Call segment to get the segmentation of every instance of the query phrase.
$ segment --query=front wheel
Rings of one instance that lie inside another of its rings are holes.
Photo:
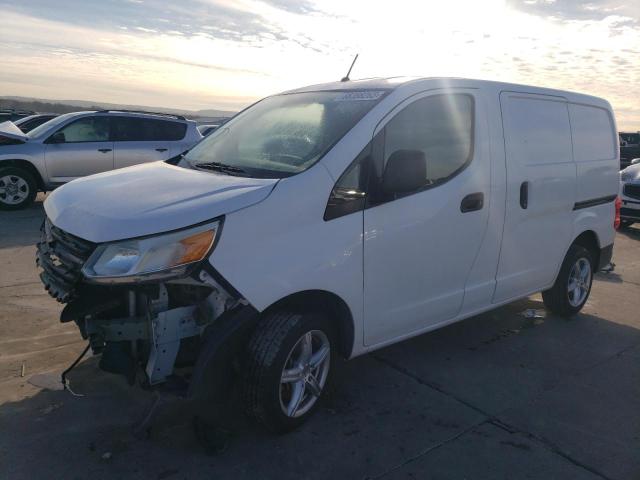
[[[5,167],[0,169],[0,209],[9,210],[15,210],[27,207],[34,201],[37,193],[37,187],[36,182],[32,174],[26,170],[16,167]]]
[[[264,319],[257,328],[249,344],[244,377],[244,390],[245,404],[248,414],[274,432],[283,433],[294,429],[303,423],[314,411],[327,386],[331,369],[334,342],[332,328],[327,318],[320,314],[277,312]]]
[[[544,303],[547,308],[553,312],[566,317],[574,316],[582,309],[589,296],[593,280],[594,260],[592,253],[580,245],[572,245],[566,255],[557,278],[552,288],[542,293]]]

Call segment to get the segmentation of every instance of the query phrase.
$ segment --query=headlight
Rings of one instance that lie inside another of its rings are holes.
[[[128,282],[149,279],[170,278],[185,274],[190,264],[203,260],[214,244],[221,223],[217,221],[208,224],[188,229],[145,238],[127,240],[99,245],[85,264],[82,270],[85,277],[90,281],[110,283]]]
[[[621,174],[620,175],[621,181],[626,182],[626,181],[630,181],[634,179],[636,175],[636,171],[626,169],[619,173]]]

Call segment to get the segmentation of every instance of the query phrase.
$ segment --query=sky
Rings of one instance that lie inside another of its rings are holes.
[[[360,54],[351,78],[399,76],[452,76],[507,81],[576,91],[604,97],[612,103],[620,130],[640,131],[640,0],[398,0],[381,2],[350,0],[55,0],[0,0],[0,96],[16,95],[52,99],[88,100],[194,110],[209,108],[237,110],[262,97],[291,88],[340,79],[345,74],[355,53]]]

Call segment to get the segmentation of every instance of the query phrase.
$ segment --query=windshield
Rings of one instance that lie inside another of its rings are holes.
[[[38,138],[43,135],[45,135],[53,129],[67,121],[70,118],[76,115],[76,112],[62,115],[50,120],[35,128],[26,134],[30,138]]]
[[[235,175],[260,177],[281,178],[304,171],[317,161],[361,119],[386,94],[385,90],[365,90],[361,91],[328,91],[285,94],[266,98],[248,109],[207,137],[190,150],[185,159],[196,168],[213,170]]]

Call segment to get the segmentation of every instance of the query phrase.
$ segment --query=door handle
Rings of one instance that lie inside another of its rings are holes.
[[[104,153],[110,152],[113,150],[109,148],[100,148],[102,149],[98,149],[98,151]]]
[[[464,213],[481,210],[483,208],[484,200],[484,193],[480,192],[470,194],[466,195],[462,200],[460,206],[460,212]]]
[[[530,182],[526,181],[521,183],[520,190],[520,205],[522,209],[528,209],[529,183]]]
[[[168,150],[167,148],[156,148],[155,150],[159,152],[164,152]]]

